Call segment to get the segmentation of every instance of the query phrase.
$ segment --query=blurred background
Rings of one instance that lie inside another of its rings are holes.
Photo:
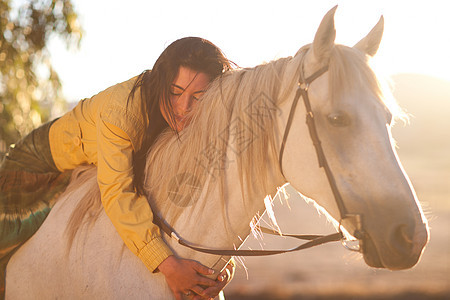
[[[246,258],[243,265],[238,266],[236,277],[225,291],[226,299],[450,299],[450,95],[450,43],[448,9],[450,5],[446,0],[410,1],[323,0],[319,1],[290,0],[282,1],[204,1],[32,0],[0,0],[0,157],[11,143],[41,124],[62,114],[82,98],[89,97],[110,86],[130,78],[151,67],[164,48],[176,39],[186,36],[200,36],[210,40],[221,48],[229,58],[242,67],[252,67],[263,62],[295,54],[298,48],[312,41],[316,30],[324,14],[335,5],[340,5],[336,14],[337,42],[352,46],[369,32],[383,14],[385,18],[385,32],[380,50],[372,63],[391,79],[394,94],[400,104],[410,115],[410,124],[397,123],[392,132],[398,143],[399,156],[416,190],[430,223],[431,239],[420,263],[411,270],[393,272],[368,268],[360,256],[346,251],[339,245],[329,245],[301,252],[265,258]],[[275,201],[276,217],[283,231],[300,233],[327,233],[333,230],[330,224],[292,190],[289,205]],[[262,240],[248,239],[244,247],[259,248],[294,247],[290,240],[267,237]]]

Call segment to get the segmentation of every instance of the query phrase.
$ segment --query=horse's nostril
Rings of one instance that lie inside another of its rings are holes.
[[[414,233],[414,231],[412,227],[408,227],[407,225],[401,225],[398,230],[400,231],[401,238],[408,243],[413,243]]]
[[[395,249],[396,249],[399,254],[409,254],[413,247],[414,235],[414,227],[406,225],[401,225],[394,229],[393,233],[391,237],[391,246]]]

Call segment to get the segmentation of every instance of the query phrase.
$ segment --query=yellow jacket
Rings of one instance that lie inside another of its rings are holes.
[[[153,214],[145,196],[138,196],[132,183],[133,177],[132,154],[140,149],[148,122],[142,115],[140,111],[140,89],[136,90],[134,97],[127,106],[128,96],[137,78],[137,77],[111,87],[90,98],[80,101],[76,107],[54,122],[50,129],[49,137],[51,152],[57,168],[61,171],[71,169],[83,164],[95,164],[98,168],[97,178],[101,193],[101,201],[107,214],[127,247],[141,259],[150,271],[154,271],[164,259],[171,255],[171,251],[161,238],[159,228],[153,224]]]

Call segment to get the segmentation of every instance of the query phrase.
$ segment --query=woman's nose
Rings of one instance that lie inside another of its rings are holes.
[[[175,105],[176,105],[177,110],[181,112],[187,112],[191,109],[193,102],[193,97],[188,94],[184,94],[184,92],[178,99],[178,100]]]

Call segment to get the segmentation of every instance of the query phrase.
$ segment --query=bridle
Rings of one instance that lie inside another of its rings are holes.
[[[363,252],[363,242],[365,235],[362,225],[362,216],[359,214],[352,214],[348,213],[337,186],[335,179],[327,161],[321,142],[319,138],[314,116],[308,94],[309,87],[312,82],[328,71],[328,65],[323,67],[308,77],[304,79],[303,63],[300,63],[301,67],[297,90],[291,106],[290,111],[284,132],[279,155],[279,164],[281,172],[284,177],[282,166],[282,162],[285,146],[294,117],[298,101],[302,97],[306,111],[306,122],[309,130],[310,136],[316,151],[319,167],[324,169],[331,189],[340,214],[340,219],[337,233],[326,235],[307,235],[281,234],[283,236],[306,240],[307,242],[295,248],[284,250],[239,250],[213,249],[194,246],[176,234],[173,228],[157,215],[154,215],[154,223],[160,227],[163,231],[182,245],[197,251],[210,254],[230,256],[262,256],[279,254],[297,251],[320,245],[329,242],[340,241],[345,248],[352,251]],[[352,235],[360,241],[360,245],[356,248],[349,247],[342,231],[342,222],[347,219],[354,219],[356,226],[356,230]],[[268,228],[260,227],[261,231],[269,234],[280,235],[280,233]]]
[[[298,88],[291,106],[290,112],[283,136],[279,157],[279,161],[280,169],[283,175],[282,162],[284,150],[287,139],[293,120],[299,98],[302,97],[306,112],[306,121],[311,139],[316,151],[319,167],[324,169],[328,181],[340,214],[339,228],[339,232],[341,232],[341,228],[342,222],[346,219],[355,219],[356,229],[353,235],[356,239],[363,240],[365,235],[362,225],[362,215],[358,214],[350,214],[346,208],[341,195],[337,186],[336,181],[326,158],[317,130],[314,113],[313,113],[308,93],[309,87],[312,82],[328,71],[328,65],[326,65],[305,79],[303,68],[300,72],[300,76],[298,82]],[[341,241],[345,247],[350,250],[355,250],[346,246],[345,240],[342,235]],[[361,248],[355,251],[361,251]],[[302,69],[303,67],[303,63],[301,63]]]

